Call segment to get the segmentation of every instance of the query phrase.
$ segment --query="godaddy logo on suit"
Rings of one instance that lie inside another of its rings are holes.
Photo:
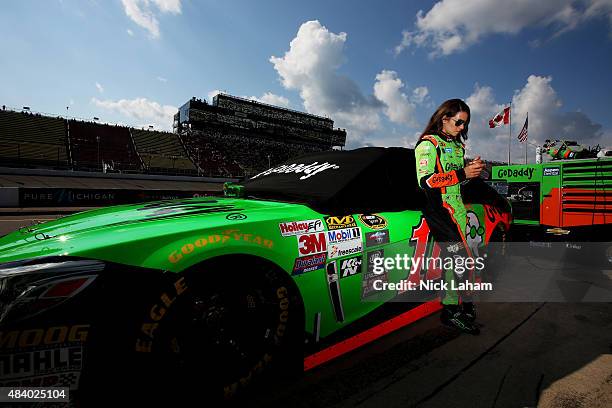
[[[329,230],[333,230],[337,229],[355,227],[357,226],[354,217],[350,215],[343,216],[329,216],[324,219],[327,225]]]

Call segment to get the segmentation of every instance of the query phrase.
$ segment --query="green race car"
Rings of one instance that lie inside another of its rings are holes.
[[[84,398],[99,398],[99,388],[141,384],[150,389],[177,385],[209,395],[231,397],[271,367],[291,370],[303,361],[305,343],[311,345],[366,317],[381,305],[402,296],[420,302],[436,297],[436,293],[413,294],[393,289],[393,283],[441,278],[441,270],[421,268],[411,275],[408,270],[389,268],[375,273],[376,259],[407,255],[416,257],[437,252],[422,212],[423,195],[416,185],[414,151],[400,148],[364,148],[351,151],[333,151],[305,156],[258,174],[241,185],[226,185],[226,197],[208,197],[118,206],[92,210],[16,231],[0,239],[0,386],[66,386]],[[480,249],[508,229],[511,220],[507,205],[482,182],[465,185],[468,208],[467,244]]]

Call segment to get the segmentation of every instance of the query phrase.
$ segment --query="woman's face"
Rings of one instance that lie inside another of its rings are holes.
[[[442,121],[443,128],[443,132],[453,137],[457,137],[464,128],[469,118],[468,114],[465,112],[458,112],[455,116],[451,117],[444,117]]]

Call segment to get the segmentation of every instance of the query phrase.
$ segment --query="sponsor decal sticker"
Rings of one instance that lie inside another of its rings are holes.
[[[226,216],[227,221],[228,220],[234,221],[239,220],[243,220],[247,218],[248,217],[244,214],[240,213],[231,213]]]
[[[297,258],[295,261],[293,269],[293,275],[298,275],[306,272],[310,272],[315,270],[322,269],[325,265],[327,258],[327,253],[323,253],[319,254],[310,255],[305,257]]]
[[[325,233],[321,232],[320,233],[300,235],[298,238],[298,249],[300,256],[326,252],[327,250],[327,244],[326,240]]]
[[[341,261],[341,268],[340,266],[341,273],[340,278],[343,278],[361,273],[362,257],[358,256],[356,257],[348,258]]]
[[[376,214],[360,214],[359,217],[360,221],[366,226],[373,229],[383,229],[387,227],[387,220],[383,217]]]
[[[327,225],[329,230],[332,230],[346,228],[355,227],[357,226],[353,216],[351,215],[347,215],[343,216],[331,216],[325,217],[325,221]]]
[[[383,230],[379,231],[366,233],[366,246],[368,247],[378,245],[385,244],[390,242],[389,230]]]
[[[544,168],[543,171],[543,175],[546,176],[558,176],[560,173],[560,169],[556,167],[554,168]]]
[[[322,220],[318,219],[308,220],[279,223],[279,228],[282,236],[285,237],[316,232],[323,231],[324,229],[323,225]]]
[[[361,239],[352,239],[354,240],[344,241],[332,244],[329,245],[328,254],[328,259],[333,259],[345,256],[352,255],[359,253],[363,250],[363,247]]]
[[[361,240],[361,228],[348,228],[346,229],[340,229],[327,232],[327,238],[328,244],[337,243],[352,240]]]
[[[15,379],[7,381],[0,381],[0,387],[68,387],[71,391],[78,389],[78,386],[80,378],[80,372],[64,372],[59,374]],[[63,403],[60,403],[62,407],[67,406]],[[49,406],[46,403],[45,406]]]
[[[448,147],[444,149],[446,153],[451,153],[453,152],[453,148]]]
[[[421,167],[427,167],[428,165],[428,160],[425,158],[424,158],[419,161],[420,168]]]
[[[383,248],[378,250],[367,252],[367,272],[363,274],[362,287],[362,298],[369,296],[373,292],[375,292],[374,285],[374,281],[377,280],[387,281],[386,273],[380,274],[374,273],[375,263],[376,258],[384,258],[384,252]]]

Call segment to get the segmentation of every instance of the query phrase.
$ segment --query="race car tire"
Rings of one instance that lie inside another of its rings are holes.
[[[184,272],[174,283],[174,288],[166,288],[166,304],[162,299],[160,306],[168,306],[162,317],[151,333],[151,323],[143,323],[143,331],[153,335],[148,344],[145,336],[136,339],[137,345],[151,348],[140,355],[141,375],[146,378],[145,387],[157,390],[156,404],[162,394],[171,403],[191,401],[195,398],[213,401],[241,398],[257,383],[274,381],[275,375],[294,374],[303,367],[303,308],[297,289],[285,273],[267,262],[251,257],[224,257],[198,265]]]

